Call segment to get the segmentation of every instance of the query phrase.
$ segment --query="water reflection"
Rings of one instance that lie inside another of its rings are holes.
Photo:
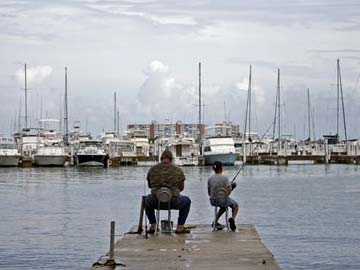
[[[148,191],[145,178],[149,167],[122,167],[105,169],[101,168],[0,168],[0,239],[1,269],[37,269],[41,268],[64,269],[86,269],[101,255],[107,251],[110,220],[116,220],[117,234],[125,233],[132,225],[137,224],[141,196]],[[359,168],[354,165],[293,165],[289,166],[246,166],[237,179],[238,186],[231,195],[240,203],[239,223],[255,223],[264,240],[284,269],[360,269],[360,259],[357,253],[360,246],[360,195]],[[192,205],[188,223],[211,223],[214,210],[209,206],[207,191],[207,179],[212,172],[211,167],[184,167],[186,180],[184,193],[191,197]],[[224,173],[231,178],[235,175],[241,165],[226,167]],[[174,210],[173,219],[177,219],[177,214]]]

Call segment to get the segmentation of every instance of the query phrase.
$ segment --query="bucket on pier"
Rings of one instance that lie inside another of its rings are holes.
[[[173,227],[173,221],[170,221],[170,222],[167,220],[161,220],[161,232],[164,233],[172,233]]]

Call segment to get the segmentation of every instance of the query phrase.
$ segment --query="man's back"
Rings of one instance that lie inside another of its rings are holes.
[[[208,180],[208,193],[210,197],[211,198],[215,198],[215,193],[214,193],[216,189],[220,188],[224,187],[223,188],[227,189],[227,190],[229,194],[231,190],[231,186],[228,177],[220,174],[213,174]]]
[[[179,196],[181,190],[183,189],[185,177],[184,174],[180,168],[172,164],[159,163],[150,169],[147,176],[148,183],[151,190],[152,194],[155,194],[157,190],[161,187],[167,187],[171,189],[173,197]]]

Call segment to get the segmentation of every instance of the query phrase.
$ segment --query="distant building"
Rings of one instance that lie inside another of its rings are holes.
[[[153,121],[149,124],[129,124],[127,127],[127,133],[130,134],[136,131],[143,131],[147,136],[150,140],[154,140],[160,137],[168,137],[176,135],[181,135],[191,137],[195,139],[199,138],[199,124],[189,124],[178,121],[175,123],[160,123]],[[221,134],[230,133],[226,134],[234,137],[239,137],[241,134],[239,130],[239,125],[236,125],[230,122],[222,123],[214,125],[219,127],[218,133]],[[204,128],[208,125],[203,125],[202,130],[204,133]]]
[[[235,137],[240,137],[241,134],[240,131],[239,125],[235,124],[234,124],[231,122],[221,122],[223,123],[218,123],[214,125],[217,127],[218,127],[215,132],[218,134]]]
[[[162,124],[154,121],[149,124],[130,124],[127,126],[128,132],[136,130],[141,130],[145,132],[150,140],[153,140],[159,137],[169,137],[173,135],[185,135],[195,138],[198,136],[198,124],[185,124],[180,121],[174,123],[166,123]]]

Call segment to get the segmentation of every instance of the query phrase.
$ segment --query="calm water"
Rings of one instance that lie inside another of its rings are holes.
[[[0,168],[0,269],[86,269],[108,250],[110,220],[116,221],[116,233],[119,237],[138,221],[140,198],[144,191],[144,180],[148,167],[124,167],[107,169],[97,168],[82,169],[74,168],[31,168],[27,169],[11,168]],[[248,166],[238,178],[238,186],[231,196],[240,203],[241,208],[238,223],[254,223],[266,245],[273,253],[282,269],[360,269],[360,166],[346,165],[292,165],[287,167],[265,166]],[[212,223],[213,210],[208,203],[206,181],[211,172],[211,168],[184,168],[187,179],[184,193],[192,198],[192,207],[187,223]],[[226,174],[233,176],[239,167],[225,168]],[[174,211],[173,220],[177,217]]]

